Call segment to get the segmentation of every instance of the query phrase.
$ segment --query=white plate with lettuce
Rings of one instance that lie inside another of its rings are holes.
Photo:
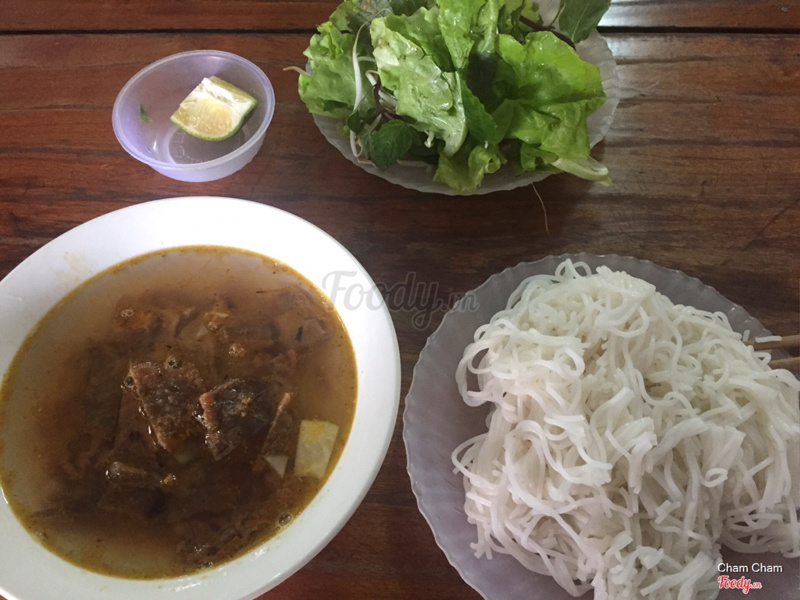
[[[299,93],[326,139],[354,164],[393,183],[424,192],[466,195],[513,189],[540,180],[553,173],[565,172],[594,181],[608,181],[608,170],[589,155],[592,147],[605,137],[620,97],[612,51],[594,29],[611,2],[607,0],[544,0],[538,4],[525,0],[345,0],[318,29],[305,53],[309,63],[299,77]]]

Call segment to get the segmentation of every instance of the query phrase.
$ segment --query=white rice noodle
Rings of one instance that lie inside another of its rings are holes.
[[[457,370],[457,382],[463,399],[469,406],[492,405],[487,432],[463,443],[452,453],[456,469],[464,475],[467,517],[477,530],[476,555],[491,558],[495,552],[511,555],[532,571],[550,575],[574,597],[594,588],[595,599],[702,600],[718,596],[715,565],[720,559],[720,543],[742,552],[780,552],[790,556],[800,555],[800,422],[797,379],[787,371],[768,368],[768,355],[754,351],[731,329],[725,316],[674,304],[647,282],[601,267],[594,274],[586,264],[565,261],[552,276],[531,276],[511,295],[507,307],[477,331]]]

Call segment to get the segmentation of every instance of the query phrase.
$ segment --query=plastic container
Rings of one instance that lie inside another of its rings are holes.
[[[113,108],[112,123],[115,134],[122,147],[133,157],[172,179],[191,182],[204,182],[223,178],[239,170],[252,160],[260,148],[274,112],[274,92],[270,81],[261,69],[251,62],[232,53],[210,50],[201,50],[175,54],[153,63],[136,74],[120,91]],[[225,141],[211,142],[197,139],[182,131],[170,122],[170,118],[181,102],[204,77],[217,76],[249,93],[258,100],[258,105],[237,134]]]

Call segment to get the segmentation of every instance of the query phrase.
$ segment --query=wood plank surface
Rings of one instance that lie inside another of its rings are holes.
[[[696,276],[748,310],[768,328],[779,333],[797,332],[800,272],[800,38],[794,34],[614,33],[607,36],[617,61],[622,98],[610,133],[594,154],[609,167],[614,184],[608,188],[558,175],[537,184],[547,216],[531,188],[467,198],[428,195],[392,186],[352,165],[325,142],[296,93],[297,74],[283,68],[302,64],[308,33],[138,33],[3,35],[0,41],[0,122],[6,124],[0,140],[0,278],[43,244],[78,224],[118,208],[158,198],[191,195],[234,196],[276,206],[310,220],[344,244],[379,283],[389,286],[413,277],[426,285],[427,295],[412,306],[390,305],[400,344],[403,374],[401,398],[407,393],[418,354],[454,299],[498,271],[523,261],[569,252],[614,253],[639,257]],[[205,184],[173,182],[126,155],[111,129],[111,111],[117,92],[132,75],[152,61],[175,52],[204,48],[228,49],[253,61],[273,80],[277,109],[264,146],[252,164],[226,179]],[[339,535],[307,566],[268,595],[269,599],[478,599],[478,594],[463,582],[439,550],[410,490],[400,419],[387,456],[372,490]],[[36,11],[26,11],[7,1],[1,29],[79,28],[63,2],[36,2]],[[230,2],[234,19],[246,20],[245,5],[273,5],[262,9],[278,16],[281,3]],[[177,15],[158,23],[144,16],[128,27],[167,29],[180,26]],[[722,3],[696,3],[693,8],[722,16]],[[76,2],[69,5],[84,14],[109,3]],[[663,16],[654,2],[616,4],[650,9]],[[310,10],[327,13],[331,3],[309,2]],[[194,26],[212,28],[199,8]],[[166,11],[160,3],[143,1],[135,5]],[[63,21],[43,13],[59,5]],[[304,26],[285,17],[280,29]],[[113,19],[102,29],[113,29],[125,23]],[[180,5],[203,7],[200,1]]]
[[[330,0],[140,0],[133,2],[122,2],[115,0],[78,0],[67,2],[59,0],[31,0],[27,3],[13,0],[0,0],[0,31],[16,32],[31,31],[77,31],[216,30],[270,31],[291,30],[310,30],[327,19],[338,3]]]
[[[604,17],[601,26],[606,27],[649,28],[742,29],[740,30],[769,29],[800,30],[800,2],[796,0],[744,0],[733,2],[728,0],[613,0],[610,8]]]
[[[753,308],[771,327],[788,332],[797,324],[794,312],[770,313],[748,280],[733,276],[748,268],[754,277],[768,261],[780,291],[769,297],[792,309],[796,292],[797,191],[800,174],[800,41],[796,36],[632,35],[611,36],[623,97],[610,133],[596,153],[610,168],[615,185],[606,188],[556,176],[537,186],[546,203],[550,233],[545,232],[541,208],[528,188],[496,195],[487,219],[482,214],[488,204],[478,199],[431,198],[383,183],[347,162],[325,143],[296,94],[296,74],[282,69],[299,63],[308,38],[302,35],[203,35],[175,37],[168,34],[7,37],[0,40],[0,67],[5,85],[0,88],[0,117],[15,124],[0,141],[2,183],[0,235],[16,237],[27,228],[41,233],[37,241],[25,238],[24,246],[7,248],[0,261],[5,272],[35,245],[81,221],[130,202],[171,195],[206,193],[260,199],[294,211],[315,210],[315,218],[335,229],[343,207],[351,217],[342,241],[360,248],[359,227],[387,227],[382,236],[375,232],[367,238],[390,254],[401,235],[419,237],[418,253],[403,260],[413,268],[432,268],[428,280],[451,274],[447,256],[473,276],[458,283],[472,287],[494,272],[519,260],[557,251],[611,251],[636,255],[660,254],[671,267],[692,269],[711,284],[725,283],[732,299]],[[277,106],[267,143],[252,165],[228,179],[199,186],[168,180],[127,156],[117,143],[110,126],[110,113],[117,91],[139,68],[168,53],[210,47],[238,52],[261,66],[275,84]],[[500,236],[502,244],[487,243],[467,262],[446,245],[482,233],[484,237]],[[396,218],[413,218],[420,202],[426,206],[426,218],[418,230],[391,231]],[[370,246],[360,258],[370,263],[381,255]],[[717,254],[725,254],[726,266],[707,260]],[[429,255],[445,261],[438,274]],[[660,232],[660,249],[652,248],[654,232]],[[82,193],[62,198],[72,185]],[[390,272],[383,277],[402,279],[402,273]],[[515,242],[523,230],[532,235]],[[335,172],[335,187],[327,181]]]
[[[14,0],[0,0],[0,32],[49,31],[212,30],[267,31],[294,30],[310,30],[327,19],[339,2],[332,0],[142,0],[135,2],[121,2],[114,0],[31,0],[23,2]],[[601,23],[601,27],[654,28],[704,28],[800,30],[800,2],[796,0],[741,0],[734,3],[724,0],[680,0],[665,2],[658,0],[613,0],[611,7]]]

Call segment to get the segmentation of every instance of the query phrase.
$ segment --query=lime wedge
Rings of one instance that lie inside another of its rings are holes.
[[[246,119],[257,105],[257,100],[241,89],[217,77],[213,76],[203,80],[181,103],[170,119],[173,124],[192,136],[209,141],[221,141],[231,137],[237,133]]]

